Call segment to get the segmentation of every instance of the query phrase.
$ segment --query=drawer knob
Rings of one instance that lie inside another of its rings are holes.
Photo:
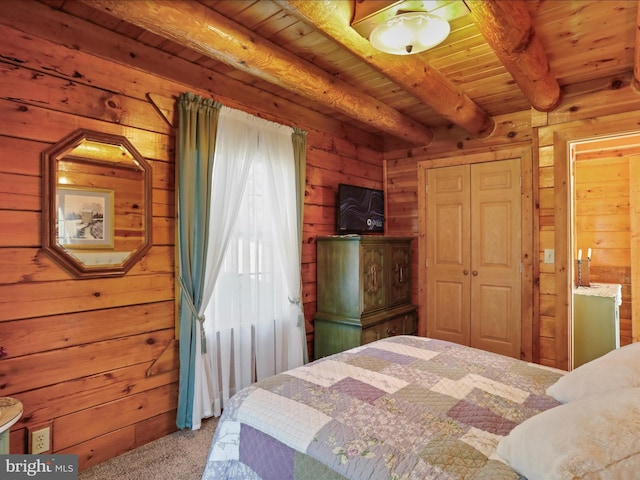
[[[405,266],[399,263],[396,263],[395,266],[394,271],[395,269],[397,283],[400,284],[404,283],[406,281]]]

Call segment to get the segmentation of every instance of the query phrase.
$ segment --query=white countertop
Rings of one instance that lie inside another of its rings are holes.
[[[583,286],[575,287],[573,291],[574,295],[596,296],[603,297],[612,297],[618,306],[620,306],[622,302],[622,287],[620,284],[592,283],[590,287]]]

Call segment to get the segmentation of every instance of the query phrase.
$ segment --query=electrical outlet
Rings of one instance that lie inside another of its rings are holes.
[[[51,449],[51,423],[46,425],[28,429],[29,433],[29,452],[32,454],[39,454],[49,452]]]

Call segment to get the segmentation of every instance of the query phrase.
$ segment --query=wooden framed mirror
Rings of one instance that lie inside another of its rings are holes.
[[[77,277],[92,278],[124,275],[151,247],[152,214],[151,191],[151,167],[130,142],[123,136],[79,129],[42,152],[43,170],[43,213],[42,246],[57,262]]]

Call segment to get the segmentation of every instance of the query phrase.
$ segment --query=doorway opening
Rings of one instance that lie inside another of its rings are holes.
[[[570,191],[570,225],[568,229],[568,257],[571,267],[568,277],[570,283],[569,306],[569,367],[574,368],[616,347],[631,343],[638,334],[640,318],[640,221],[637,217],[640,210],[639,178],[640,174],[640,132],[568,141]]]

